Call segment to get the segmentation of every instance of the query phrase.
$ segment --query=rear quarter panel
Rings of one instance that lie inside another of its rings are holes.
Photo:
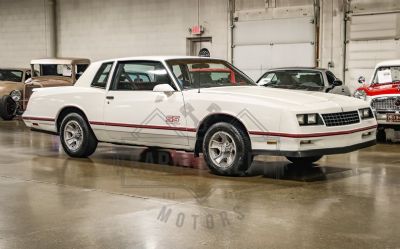
[[[36,128],[42,130],[57,132],[56,122],[60,113],[64,108],[71,107],[75,107],[81,110],[86,116],[88,120],[103,120],[103,106],[105,98],[105,90],[96,88],[78,87],[73,86],[69,87],[63,87],[39,89],[35,91],[30,99],[26,110],[22,117],[28,127]]]

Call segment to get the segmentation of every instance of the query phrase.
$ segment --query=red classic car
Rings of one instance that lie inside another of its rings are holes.
[[[393,129],[396,131],[400,131],[400,60],[394,60],[390,61],[385,61],[377,64],[375,71],[370,83],[365,83],[365,78],[361,76],[358,81],[364,85],[357,89],[354,94],[354,97],[368,101],[375,113],[379,125],[378,136],[384,136],[384,129],[388,128]]]

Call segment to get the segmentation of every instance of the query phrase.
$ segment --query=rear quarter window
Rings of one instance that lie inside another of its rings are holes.
[[[106,88],[109,77],[113,64],[113,62],[109,62],[107,63],[103,63],[100,67],[95,76],[91,84],[92,87],[100,88],[104,89]]]

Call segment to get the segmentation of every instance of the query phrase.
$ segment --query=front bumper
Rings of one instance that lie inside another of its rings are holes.
[[[275,137],[269,136],[266,141],[276,140],[276,148],[268,148],[259,146],[257,147],[253,146],[253,154],[262,154],[293,157],[300,157],[319,156],[331,154],[339,154],[346,153],[372,146],[376,144],[376,138],[377,126],[374,120],[375,124],[367,127],[344,131],[337,132],[323,133],[299,134],[277,134]]]
[[[344,147],[329,148],[319,149],[314,149],[303,151],[278,151],[258,150],[254,150],[253,153],[255,155],[272,155],[276,156],[297,157],[307,157],[318,156],[336,154],[340,154],[347,153],[365,148],[373,146],[376,144],[376,140],[373,140],[365,142],[358,144],[352,145]]]
[[[400,122],[396,122],[388,121],[387,118],[387,113],[383,113],[375,112],[375,117],[376,115],[377,122],[380,127],[385,127],[396,126],[400,126]],[[390,113],[392,113],[391,111]]]

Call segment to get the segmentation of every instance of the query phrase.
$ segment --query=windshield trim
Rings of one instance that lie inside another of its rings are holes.
[[[62,77],[74,79],[74,74],[76,74],[75,66],[76,68],[77,64],[76,64],[31,64],[31,69],[38,72],[38,75],[35,77]],[[60,75],[43,75],[43,66],[50,66],[48,65],[63,66],[71,66],[72,71],[70,76]],[[38,66],[38,70],[34,67],[37,66]],[[82,65],[84,64],[79,64]]]

